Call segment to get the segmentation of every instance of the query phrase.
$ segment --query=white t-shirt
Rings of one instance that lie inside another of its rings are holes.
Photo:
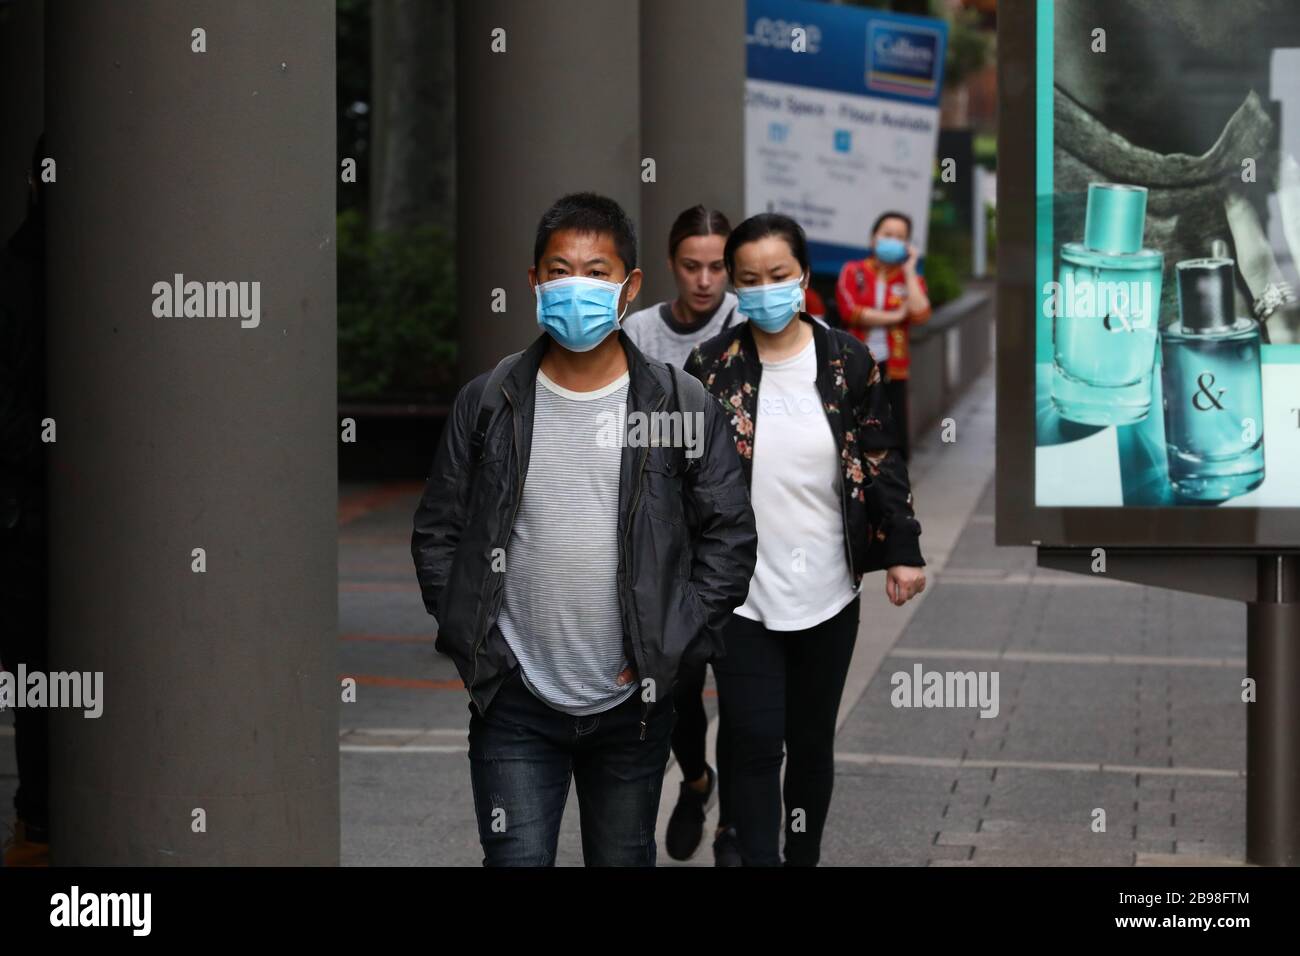
[[[840,493],[841,475],[838,450],[816,386],[816,344],[812,340],[797,356],[777,362],[764,361],[757,405],[752,464],[751,497],[758,533],[757,563],[746,602],[734,612],[776,631],[804,630],[831,618],[856,596],[846,556]]]
[[[868,326],[866,344],[874,360],[883,367],[889,356],[889,349],[887,335],[887,325]],[[882,274],[876,276],[875,301],[877,309],[884,309],[883,305],[887,300],[887,284]],[[903,297],[907,294],[904,286]]]

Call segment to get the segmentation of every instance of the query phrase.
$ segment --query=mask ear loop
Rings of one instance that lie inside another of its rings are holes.
[[[630,307],[630,301],[625,304],[622,312],[617,315],[616,322],[616,326],[621,327],[623,319]],[[619,290],[618,297],[622,297],[622,292],[623,286],[631,279],[629,274],[622,283],[619,284]],[[618,298],[616,298],[616,306],[617,304]]]

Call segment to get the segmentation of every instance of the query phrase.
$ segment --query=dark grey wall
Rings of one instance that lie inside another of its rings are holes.
[[[57,864],[334,864],[339,860],[336,504],[335,119],[334,3],[325,0],[288,4],[235,0],[78,1],[47,10],[48,149],[58,162],[58,184],[50,189],[50,407],[59,432],[51,453],[52,669],[104,672],[104,715],[97,720],[57,711],[53,724],[52,827]],[[245,330],[236,318],[155,318],[151,286],[177,273],[189,280],[261,281],[261,325]],[[190,30],[207,30],[207,53],[191,53]],[[206,548],[207,573],[191,572],[191,548]],[[194,809],[206,810],[207,833],[191,832]]]
[[[697,204],[721,210],[735,226],[744,218],[744,150],[745,0],[643,0],[641,7],[641,134],[643,154],[656,160],[658,181],[642,186],[639,224],[646,281],[642,295],[642,305],[673,298],[677,294],[667,264],[666,244],[672,222],[681,211]]]

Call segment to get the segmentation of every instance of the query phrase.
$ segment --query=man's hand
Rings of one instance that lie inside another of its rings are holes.
[[[888,567],[885,586],[887,597],[896,606],[900,606],[924,590],[926,582],[925,574],[922,568],[902,565]]]
[[[637,675],[633,666],[629,665],[616,677],[616,685],[621,687],[635,680]]]

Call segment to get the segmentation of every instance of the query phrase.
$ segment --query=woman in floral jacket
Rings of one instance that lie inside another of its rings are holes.
[[[816,865],[834,778],[833,748],[836,718],[858,627],[861,579],[866,572],[884,569],[886,594],[898,606],[924,590],[925,578],[907,472],[900,457],[880,374],[866,346],[850,335],[812,321],[802,308],[810,273],[803,229],[790,217],[768,213],[749,218],[730,234],[723,257],[739,299],[738,310],[748,321],[696,348],[686,366],[729,413],[733,439],[744,466],[759,534],[759,558],[745,604],[734,611],[724,638],[726,655],[716,660],[721,733],[730,747],[726,766],[720,768],[720,786],[727,790],[742,856],[747,865],[781,865],[783,747],[788,756],[784,785],[785,865]]]

